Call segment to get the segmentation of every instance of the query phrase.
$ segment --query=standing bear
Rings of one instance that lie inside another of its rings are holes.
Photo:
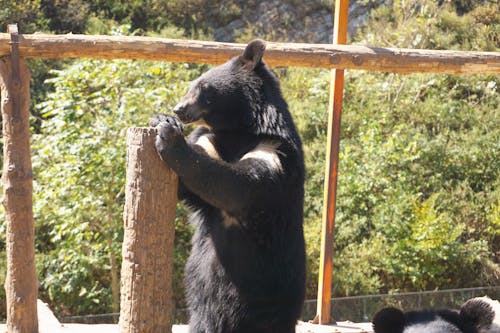
[[[195,227],[190,255],[185,270],[186,296],[190,312],[190,332],[203,333],[258,332],[295,333],[295,324],[301,313],[305,291],[305,251],[303,231],[304,162],[301,141],[280,89],[278,79],[262,59],[266,44],[260,40],[254,40],[247,45],[243,54],[205,73],[192,83],[188,92],[174,109],[177,117],[159,114],[149,124],[157,129],[156,148],[160,156],[179,176],[179,198],[183,200],[191,211],[190,221]],[[181,123],[198,125],[186,139],[183,135]]]

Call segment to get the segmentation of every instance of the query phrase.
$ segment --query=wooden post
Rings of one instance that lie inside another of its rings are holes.
[[[332,263],[335,219],[337,185],[339,150],[341,115],[343,95],[344,75],[344,69],[333,69],[332,74],[329,109],[328,141],[326,159],[322,231],[318,289],[317,323],[322,324],[327,324],[335,321],[331,316],[331,312]],[[334,26],[334,44],[345,44],[347,35],[348,10],[349,0],[336,0]]]
[[[172,293],[174,222],[177,199],[177,176],[159,157],[154,146],[156,131],[152,128],[130,128],[127,132],[127,154],[126,189],[124,213],[124,238],[122,250],[121,293],[120,329],[122,333],[154,333],[171,332],[173,320],[173,300]]]
[[[30,75],[28,67],[24,61],[17,58],[12,61],[9,57],[0,58],[0,69],[1,109],[3,120],[3,151],[4,155],[3,168],[3,185],[4,193],[3,204],[5,208],[6,223],[7,229],[6,235],[7,273],[5,282],[7,313],[7,332],[12,333],[38,333],[37,304],[37,296],[38,284],[35,267],[34,228],[32,205],[32,172],[30,146],[29,117],[30,93]],[[9,26],[9,30],[13,31],[13,27]]]

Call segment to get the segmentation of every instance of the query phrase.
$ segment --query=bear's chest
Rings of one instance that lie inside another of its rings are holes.
[[[202,135],[196,140],[195,144],[199,146],[213,159],[223,161],[230,163],[235,163],[239,161],[252,158],[254,159],[258,159],[275,168],[280,164],[278,153],[278,144],[269,140],[264,140],[243,135],[224,135],[211,133],[207,133]]]

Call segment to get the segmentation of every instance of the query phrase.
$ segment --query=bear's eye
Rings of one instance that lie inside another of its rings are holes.
[[[213,103],[215,95],[215,91],[214,90],[211,86],[207,85],[203,85],[201,88],[201,93],[203,100],[205,103],[205,104],[209,105]]]
[[[204,103],[208,105],[212,104],[213,100],[212,96],[208,93],[204,91],[201,94],[201,98]]]

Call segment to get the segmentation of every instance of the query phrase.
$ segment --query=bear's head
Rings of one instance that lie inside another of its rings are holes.
[[[500,305],[498,301],[494,301],[487,297],[478,297],[467,301],[462,306],[460,311],[450,310],[433,310],[402,312],[401,310],[391,307],[385,308],[379,311],[373,318],[373,327],[375,333],[500,333]]]
[[[254,40],[247,45],[242,55],[234,58],[224,64],[213,68],[202,75],[191,84],[188,92],[174,108],[174,112],[183,123],[196,123],[205,125],[215,130],[252,130],[255,126],[255,122],[264,107],[271,103],[264,100],[269,96],[276,96],[279,100],[281,96],[277,79],[271,71],[264,63],[262,59],[266,45],[263,40]]]

